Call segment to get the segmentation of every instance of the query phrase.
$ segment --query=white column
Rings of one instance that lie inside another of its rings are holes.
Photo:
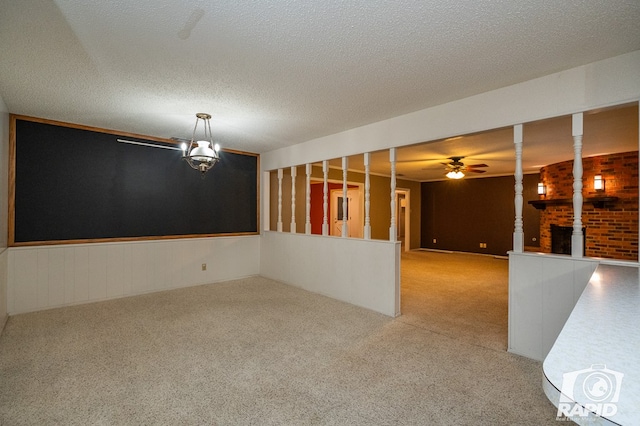
[[[364,239],[371,239],[370,211],[370,153],[364,153],[365,180],[365,211],[364,234]]]
[[[311,201],[311,180],[312,166],[309,162],[306,165],[306,209],[305,230],[305,234],[311,234],[311,223],[310,219]]]
[[[343,195],[342,212],[343,216],[342,227],[342,237],[349,237],[348,224],[348,196],[347,175],[348,161],[348,157],[342,157],[343,184]]]
[[[296,213],[295,209],[296,199],[296,191],[295,182],[297,174],[297,167],[292,165],[291,170],[291,214],[290,233],[297,233],[296,221],[296,217],[295,219]]]
[[[390,193],[391,199],[390,203],[391,211],[391,218],[389,232],[389,237],[390,241],[397,241],[396,210],[396,148],[391,148],[390,151],[391,177],[391,184]]]
[[[582,258],[584,250],[584,238],[582,230],[582,212],[583,200],[582,191],[583,185],[582,180],[583,176],[582,153],[583,123],[583,113],[578,113],[572,115],[572,131],[574,151],[573,176],[573,208],[574,216],[573,221],[572,244],[571,256],[575,258]]]
[[[322,166],[323,170],[323,215],[322,236],[329,236],[328,213],[328,170],[329,172],[328,164],[328,160],[323,160]]]
[[[522,157],[523,135],[523,124],[514,125],[514,135],[515,157],[516,162],[514,175],[515,179],[515,196],[514,200],[515,212],[515,220],[513,238],[513,251],[520,253],[524,251],[523,211],[523,174]]]
[[[279,168],[277,173],[278,179],[278,213],[277,228],[277,232],[282,232],[283,228],[282,219],[282,190],[283,170]]]

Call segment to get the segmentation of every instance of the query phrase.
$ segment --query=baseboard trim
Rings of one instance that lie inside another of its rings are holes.
[[[477,253],[475,252],[456,251],[436,249],[424,248],[419,248],[415,251],[424,251],[441,253],[450,254],[465,254],[483,256],[492,257],[496,259],[504,260],[508,260],[508,256],[504,256],[492,254]]]
[[[1,336],[4,330],[4,328],[6,324],[8,319],[8,315],[5,315],[4,318],[0,318],[0,336]]]

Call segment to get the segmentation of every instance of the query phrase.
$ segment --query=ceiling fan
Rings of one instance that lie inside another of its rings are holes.
[[[487,171],[478,169],[480,168],[489,167],[485,164],[466,165],[460,160],[466,157],[460,156],[454,156],[447,158],[453,161],[445,163],[440,163],[446,166],[447,173],[446,174],[447,177],[453,179],[460,179],[465,176],[464,172],[480,173],[484,173]]]

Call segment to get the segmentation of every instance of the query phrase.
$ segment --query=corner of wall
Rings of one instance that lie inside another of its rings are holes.
[[[9,110],[0,95],[0,334],[2,331],[7,319],[7,282],[8,278],[7,257],[8,253],[7,244],[8,218],[8,163],[9,141]]]

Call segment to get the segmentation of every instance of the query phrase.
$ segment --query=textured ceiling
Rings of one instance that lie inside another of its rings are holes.
[[[110,0],[0,0],[0,93],[10,112],[161,137],[189,137],[197,112],[211,112],[213,132],[221,146],[255,152],[264,152],[545,75],[640,49],[640,3],[636,0],[599,1],[516,0],[502,1],[459,0],[353,1],[334,0],[310,1]]]

